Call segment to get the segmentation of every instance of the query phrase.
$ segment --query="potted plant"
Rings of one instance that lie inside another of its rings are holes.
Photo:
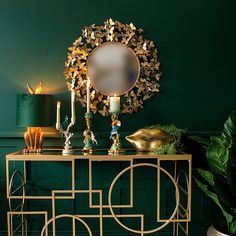
[[[229,115],[229,116],[225,123],[221,135],[217,137],[213,136],[209,140],[194,136],[193,139],[201,143],[206,149],[206,157],[209,168],[209,170],[197,169],[197,170],[200,175],[201,181],[199,178],[195,178],[196,182],[198,186],[209,198],[213,200],[220,209],[224,216],[226,221],[226,225],[225,229],[220,225],[215,224],[208,229],[207,236],[213,236],[236,235],[236,113],[234,112]]]

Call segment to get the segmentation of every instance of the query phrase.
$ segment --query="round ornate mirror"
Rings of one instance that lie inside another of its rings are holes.
[[[97,25],[93,24],[89,26],[84,27],[82,35],[77,38],[68,50],[68,55],[65,65],[66,67],[64,71],[66,82],[69,90],[71,90],[72,82],[77,84],[75,88],[77,100],[85,107],[87,103],[87,75],[89,75],[92,83],[91,94],[91,103],[90,108],[93,113],[98,112],[104,116],[108,116],[110,107],[107,95],[112,96],[116,95],[118,96],[123,95],[121,110],[122,113],[133,113],[144,107],[144,102],[149,99],[155,94],[159,92],[159,81],[161,74],[157,48],[155,47],[154,42],[143,37],[143,30],[135,27],[132,23],[126,24],[108,19],[101,25]]]
[[[124,44],[117,42],[107,42],[96,48],[91,54],[88,59],[88,75],[94,88],[102,94],[112,96],[120,96],[132,89],[139,77],[140,70],[140,66],[139,61],[132,49],[128,47]]]

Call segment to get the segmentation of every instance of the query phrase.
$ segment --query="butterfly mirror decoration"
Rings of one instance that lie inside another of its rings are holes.
[[[75,40],[72,46],[68,48],[68,53],[64,73],[68,89],[70,90],[73,82],[75,81],[76,97],[83,107],[86,107],[86,93],[87,75],[89,75],[91,80],[90,109],[92,113],[99,113],[104,116],[109,116],[109,96],[112,95],[122,96],[121,113],[131,113],[136,112],[144,106],[144,102],[149,99],[158,92],[160,87],[159,80],[161,76],[160,65],[158,58],[158,52],[153,41],[144,38],[142,29],[136,27],[133,23],[127,24],[122,23],[116,20],[108,19],[101,25],[93,24],[85,27],[82,31],[82,35]]]

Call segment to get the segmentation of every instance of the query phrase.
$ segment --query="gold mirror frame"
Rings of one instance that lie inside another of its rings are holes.
[[[108,19],[103,25],[93,25],[85,27],[82,32],[82,36],[76,39],[72,46],[68,48],[69,52],[66,60],[64,73],[68,88],[70,91],[72,82],[75,81],[76,97],[83,107],[86,107],[86,94],[87,72],[87,63],[88,57],[95,48],[106,42],[119,42],[124,44],[133,50],[139,60],[140,66],[140,75],[134,87],[123,95],[121,106],[121,113],[131,113],[136,112],[141,108],[143,108],[144,101],[149,99],[160,90],[159,80],[161,75],[160,68],[160,64],[158,60],[158,52],[152,40],[144,39],[142,35],[143,30],[139,28],[138,30],[132,23],[128,24],[124,24],[118,21],[113,21],[112,19]],[[91,112],[95,113],[99,113],[105,116],[109,116],[109,97],[101,94],[91,87]]]

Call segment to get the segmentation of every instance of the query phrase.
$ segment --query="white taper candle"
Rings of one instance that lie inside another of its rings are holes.
[[[71,123],[75,124],[76,119],[75,110],[75,91],[73,87],[71,90]]]
[[[60,110],[61,104],[58,100],[57,104],[57,108],[56,119],[56,129],[59,130],[61,125],[59,124],[61,123],[60,120]]]
[[[87,79],[87,113],[90,113],[90,80],[88,76]]]

